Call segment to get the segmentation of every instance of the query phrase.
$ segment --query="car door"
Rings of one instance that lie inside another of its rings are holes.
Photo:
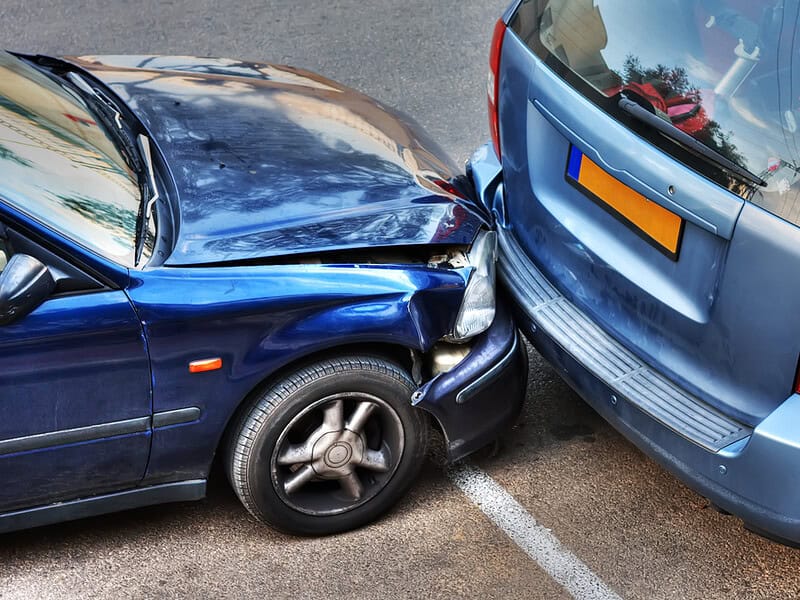
[[[1,511],[130,487],[142,479],[150,452],[151,390],[149,363],[140,322],[125,293],[38,244],[32,238],[0,224],[0,269],[10,273],[8,261],[16,254],[32,256],[45,264],[56,282],[55,291],[30,313],[0,326],[0,500]],[[4,279],[0,273],[0,296]]]

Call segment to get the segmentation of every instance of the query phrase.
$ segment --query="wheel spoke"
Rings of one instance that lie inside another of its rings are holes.
[[[323,424],[322,427],[326,432],[340,431],[344,429],[343,412],[343,400],[335,400],[327,405],[324,410]]]
[[[278,456],[277,461],[278,465],[288,466],[301,463],[307,463],[313,461],[312,452],[313,446],[307,441],[302,444],[289,444],[282,450]]]
[[[313,469],[310,465],[306,465],[295,472],[286,479],[283,485],[285,493],[291,494],[297,491],[314,478],[315,474]]]
[[[366,449],[359,464],[361,467],[378,472],[388,472],[390,468],[390,459],[388,453],[384,450],[386,449],[376,450]]]
[[[360,402],[350,417],[347,422],[346,428],[355,433],[361,433],[368,419],[377,406],[373,402]]]
[[[360,500],[363,494],[363,486],[356,473],[351,473],[339,480],[342,490],[354,501]]]

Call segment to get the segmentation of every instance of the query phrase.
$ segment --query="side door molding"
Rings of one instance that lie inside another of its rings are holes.
[[[8,439],[0,440],[0,455],[3,455],[42,449],[69,444],[92,441],[131,434],[146,432],[150,425],[150,416],[142,417],[55,431]]]

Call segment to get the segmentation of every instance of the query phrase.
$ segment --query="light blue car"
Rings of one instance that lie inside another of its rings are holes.
[[[641,449],[719,507],[742,518],[749,528],[787,543],[800,543],[800,397],[798,393],[798,358],[800,354],[800,136],[798,0],[673,0],[666,2],[618,0],[516,0],[495,28],[488,92],[493,143],[478,150],[467,168],[498,224],[501,276],[517,307],[519,324],[540,352],[599,413]]]

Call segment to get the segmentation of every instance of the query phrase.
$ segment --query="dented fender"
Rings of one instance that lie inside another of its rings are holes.
[[[172,431],[155,430],[147,480],[156,481],[179,473],[182,478],[199,477],[206,473],[225,426],[241,402],[268,377],[307,357],[344,346],[390,344],[424,353],[451,330],[464,292],[469,269],[440,269],[419,265],[297,265],[234,267],[164,268],[131,274],[133,281],[127,292],[141,320],[151,362],[154,394],[152,398],[153,412],[176,410],[191,405],[201,409],[201,419]],[[222,369],[199,376],[188,373],[189,362],[213,357],[222,359]]]

